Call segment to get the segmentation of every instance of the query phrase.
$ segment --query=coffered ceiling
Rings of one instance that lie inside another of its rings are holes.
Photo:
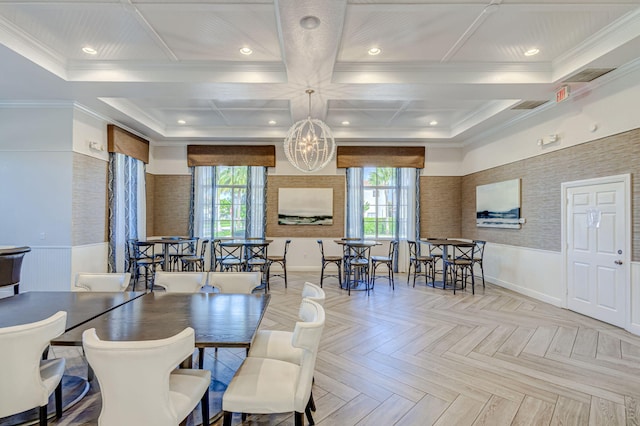
[[[312,116],[328,122],[338,143],[351,141],[420,142],[458,146],[484,133],[554,105],[556,89],[566,84],[575,92],[613,77],[623,69],[636,66],[640,55],[640,0],[616,1],[493,0],[441,1],[347,0],[203,1],[133,0],[0,1],[0,102],[73,102],[161,143],[207,140],[249,142],[282,140],[291,124],[308,116],[310,99]],[[540,52],[529,57],[524,54],[533,47]],[[381,50],[376,56],[368,54],[372,46]],[[240,48],[250,48],[251,55],[242,54]],[[541,106],[531,110],[525,101]],[[305,89],[315,89],[309,100]],[[95,54],[83,52],[83,48],[95,49]],[[614,70],[590,82],[594,76]]]

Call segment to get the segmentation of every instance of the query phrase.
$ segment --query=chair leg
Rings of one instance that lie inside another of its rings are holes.
[[[316,411],[316,407],[312,392],[311,391],[309,400],[308,405],[311,410],[311,411],[315,412]]]
[[[232,413],[227,411],[224,411],[223,414],[223,426],[231,426],[232,418]]]
[[[55,405],[56,415],[56,419],[60,419],[62,416],[62,379],[55,389],[54,393]]]
[[[294,421],[295,426],[304,426],[304,413],[300,412],[295,412],[294,415],[295,423]]]
[[[285,284],[285,288],[287,288],[288,284],[287,279],[287,274],[286,263],[287,262],[283,263],[284,277]]]
[[[209,416],[210,418],[209,409],[209,388],[207,388],[201,400],[202,421],[202,425],[205,426],[209,426]]]
[[[475,280],[474,275],[472,270],[472,268],[470,272],[471,278],[472,290],[472,294],[475,294]]]
[[[307,406],[305,410],[305,414],[307,418],[310,425],[315,425],[314,419],[313,418],[312,413],[309,406]]]
[[[45,404],[46,405],[40,407],[39,410],[39,425],[42,426],[46,426],[47,424],[47,405]]]
[[[321,269],[320,286],[322,289],[323,285],[323,279],[325,264],[323,264]]]
[[[199,353],[199,358],[198,363],[199,369],[201,369],[202,370],[204,366],[204,352],[205,348],[201,347],[199,349],[198,347]]]

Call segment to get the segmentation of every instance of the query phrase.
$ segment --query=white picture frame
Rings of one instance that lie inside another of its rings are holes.
[[[477,227],[507,228],[514,229],[520,229],[521,225],[520,219],[521,205],[520,179],[515,179],[484,185],[476,186],[476,223]]]

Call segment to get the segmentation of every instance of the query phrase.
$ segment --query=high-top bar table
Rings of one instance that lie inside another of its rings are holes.
[[[178,247],[179,245],[192,243],[197,240],[194,238],[183,236],[165,236],[161,237],[151,237],[144,241],[148,243],[163,244],[163,271],[170,271],[170,255],[171,247],[174,246]]]
[[[350,267],[347,263],[350,257],[357,257],[366,258],[368,262],[370,257],[367,253],[370,248],[382,244],[374,240],[354,239],[342,239],[333,241],[337,244],[343,246],[343,275],[346,289],[348,290],[350,295],[351,290],[360,290],[367,291],[368,295],[369,287],[368,278],[357,278],[350,282],[349,277],[349,271]],[[364,287],[359,285],[364,284]]]
[[[456,246],[469,247],[474,245],[474,243],[469,241],[460,240],[452,239],[419,239],[420,243],[425,244],[431,244],[440,247],[442,251],[443,267],[443,279],[441,283],[443,289],[447,289],[447,265],[446,260],[449,256],[448,249],[449,246],[455,247]],[[436,287],[436,282],[434,276],[434,287]],[[434,273],[435,275],[435,268]]]

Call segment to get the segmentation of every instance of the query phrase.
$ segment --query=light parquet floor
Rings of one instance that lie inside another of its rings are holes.
[[[381,279],[369,297],[362,292],[347,293],[338,289],[335,278],[325,281],[327,319],[316,367],[314,393],[317,409],[314,418],[318,426],[413,425],[489,425],[640,425],[640,338],[620,329],[587,317],[549,305],[487,283],[486,288],[478,287],[475,296],[469,290],[455,294],[418,283],[415,288],[406,286],[406,275],[397,274],[395,292]],[[272,300],[262,324],[262,328],[291,330],[296,320],[303,281],[318,282],[319,274],[290,272],[289,288],[285,290],[281,279],[273,279],[271,287]],[[89,394],[65,413],[58,425],[96,425],[100,407],[99,389],[93,384]],[[220,393],[244,357],[244,350],[220,349],[217,354],[207,350],[206,365],[221,382]],[[268,425],[293,424],[292,415],[248,416],[243,425]],[[57,356],[67,356],[70,372],[85,371],[86,365],[78,349],[53,348]],[[239,415],[234,415],[234,426],[242,423]]]

